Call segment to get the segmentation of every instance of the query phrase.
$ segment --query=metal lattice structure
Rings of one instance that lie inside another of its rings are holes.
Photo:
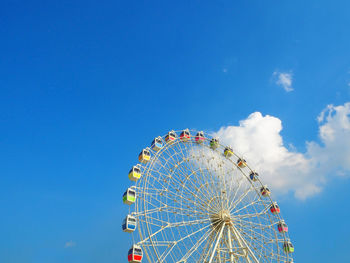
[[[141,163],[135,173],[128,176],[136,183],[128,190],[136,192],[136,199],[129,202],[130,208],[128,218],[137,224],[127,232],[132,232],[134,244],[142,250],[142,256],[137,259],[129,255],[129,262],[165,262],[169,263],[182,262],[190,263],[198,262],[202,263],[247,262],[293,262],[291,254],[294,250],[288,235],[288,228],[282,219],[278,205],[271,198],[269,189],[262,184],[258,175],[243,158],[234,153],[230,147],[221,145],[218,141],[200,132],[186,130],[178,132],[173,131],[165,136],[156,138],[150,147],[140,153],[139,159]],[[122,228],[128,228],[128,220]]]

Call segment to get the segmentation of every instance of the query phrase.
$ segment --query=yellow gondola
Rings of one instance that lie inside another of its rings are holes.
[[[231,157],[233,155],[233,151],[231,147],[225,147],[224,152],[225,157]]]
[[[144,164],[150,161],[150,152],[148,148],[144,149],[140,152],[140,153],[138,158],[140,162]]]
[[[141,175],[141,171],[140,166],[138,163],[137,165],[132,167],[132,168],[129,172],[128,176],[131,181],[135,181],[135,182],[140,179]]]
[[[175,131],[171,130],[173,131],[168,132],[168,133],[165,137],[165,141],[169,144],[173,143],[176,139],[177,136],[176,135]]]
[[[283,247],[283,248],[286,254],[287,253],[292,253],[294,252],[294,248],[293,244],[289,241],[285,241]]]

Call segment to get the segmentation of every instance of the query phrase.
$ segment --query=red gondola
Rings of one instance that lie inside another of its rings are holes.
[[[189,129],[186,129],[182,131],[180,135],[180,140],[183,141],[189,141],[190,139],[190,135],[191,137]]]
[[[280,213],[280,209],[276,202],[275,202],[270,206],[270,210],[272,214],[276,214]]]
[[[133,245],[128,252],[128,262],[131,263],[138,263],[142,262],[143,254],[142,248],[140,247],[141,246]]]
[[[282,220],[282,221],[277,224],[278,231],[281,233],[284,232],[288,232],[288,227],[286,223]]]
[[[201,131],[197,133],[195,137],[195,141],[196,143],[200,143],[204,142],[205,138],[204,136],[204,132],[202,131]]]

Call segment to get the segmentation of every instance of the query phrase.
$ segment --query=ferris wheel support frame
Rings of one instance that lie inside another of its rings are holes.
[[[221,239],[225,226],[225,224],[223,224],[218,235],[216,242],[211,255],[210,259],[208,263],[212,263],[212,261],[216,253],[216,250]]]
[[[240,245],[243,243],[243,245],[248,251],[250,255],[253,259],[255,263],[259,263],[259,260],[257,259],[252,251],[244,239],[240,234],[238,230],[235,228],[233,224],[230,224],[230,228],[231,228],[234,235],[234,237]],[[248,257],[248,253],[244,252],[247,254],[246,257],[247,261],[250,263],[251,263],[250,259]]]
[[[227,231],[228,239],[229,246],[230,260],[231,263],[234,263],[235,260],[234,259],[232,244],[231,233],[231,231]]]

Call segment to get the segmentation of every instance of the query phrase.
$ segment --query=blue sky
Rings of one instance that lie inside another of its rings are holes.
[[[137,159],[137,154],[156,136],[164,134],[170,129],[193,128],[215,133],[222,127],[237,126],[253,112],[273,116],[282,122],[283,130],[279,133],[287,149],[309,157],[311,152],[306,143],[311,142],[348,158],[349,151],[341,152],[336,146],[328,147],[321,138],[317,117],[330,104],[337,106],[350,102],[350,29],[349,1],[176,1],[141,1],[137,2],[119,1],[30,1],[9,1],[3,0],[0,11],[0,89],[1,93],[0,114],[0,201],[2,212],[0,219],[0,261],[9,263],[22,262],[123,262],[131,241],[120,229],[120,223],[127,210],[121,203],[121,195],[128,185],[127,172]],[[279,197],[284,216],[289,222],[291,237],[296,247],[295,262],[350,262],[347,250],[349,232],[346,220],[349,216],[348,191],[350,185],[348,168],[342,163],[334,169],[343,171],[344,175],[328,177],[322,183],[322,190],[306,199],[296,198],[292,189]],[[345,130],[344,141],[350,134]]]

